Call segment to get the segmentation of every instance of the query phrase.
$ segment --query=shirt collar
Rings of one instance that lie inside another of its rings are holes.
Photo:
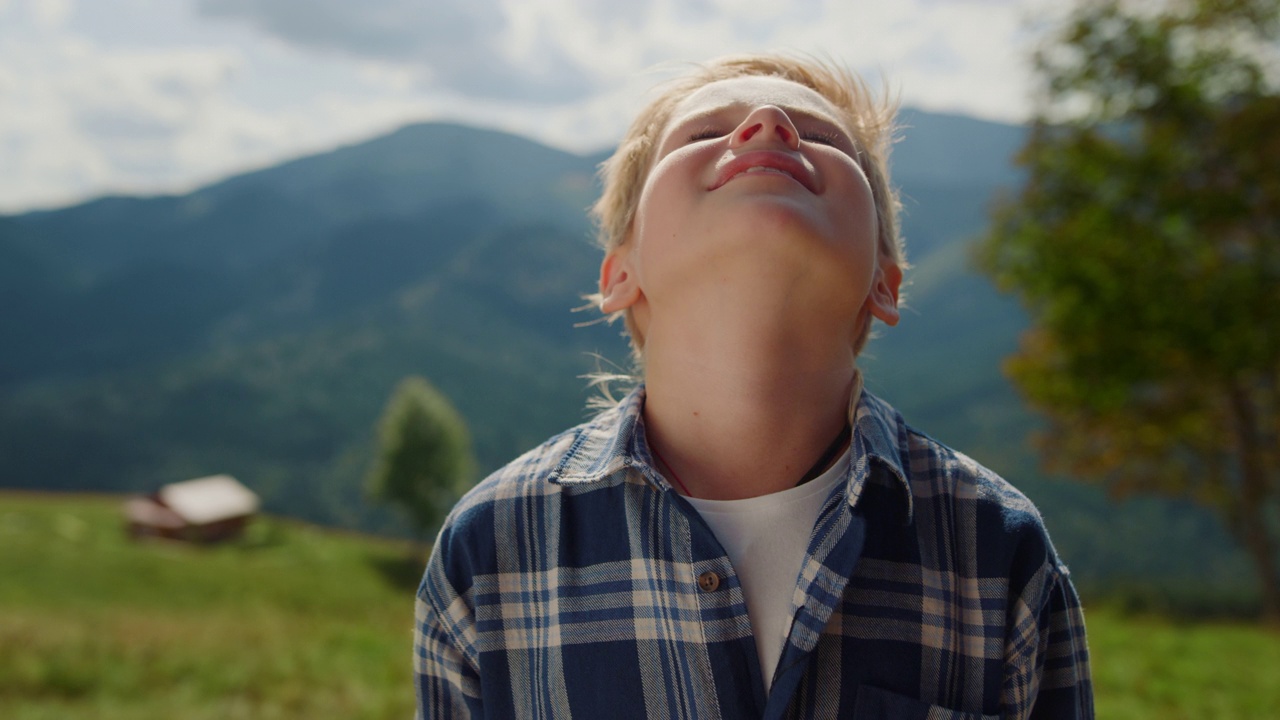
[[[642,414],[646,389],[640,384],[616,406],[601,413],[578,429],[569,450],[549,476],[550,482],[575,486],[608,481],[621,482],[626,475],[619,471],[633,466],[647,482],[659,490],[673,489],[656,469],[646,441]],[[867,483],[873,479],[872,462],[878,463],[885,473],[879,477],[901,492],[905,523],[912,521],[913,501],[903,462],[906,455],[905,427],[901,418],[891,406],[863,389],[853,413],[850,472],[846,493],[851,507],[856,505]]]
[[[905,423],[894,408],[863,388],[852,418],[853,428],[851,474],[847,492],[850,506],[855,506],[868,481],[872,478],[871,462],[876,461],[885,472],[880,477],[899,493],[903,501],[903,522],[909,524],[913,517],[913,499],[911,487],[904,468],[904,460],[908,455]]]
[[[634,389],[617,405],[604,411],[577,429],[572,445],[548,478],[553,482],[565,485],[577,485],[600,482],[617,476],[619,470],[634,465],[644,467],[653,465],[644,436],[642,413],[644,402],[644,386],[640,385]]]

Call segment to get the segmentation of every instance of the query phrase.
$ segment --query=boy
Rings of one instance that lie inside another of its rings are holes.
[[[426,717],[560,718],[1093,717],[1082,616],[1073,589],[1030,502],[992,472],[909,428],[891,407],[863,390],[856,360],[875,318],[894,326],[903,265],[886,160],[893,119],[849,73],[811,62],[771,56],[719,60],[672,84],[641,114],[603,170],[604,192],[596,207],[605,251],[597,299],[603,312],[624,315],[644,382],[616,407],[548,441],[491,476],[458,504],[441,532],[418,595],[415,663],[420,714]]]

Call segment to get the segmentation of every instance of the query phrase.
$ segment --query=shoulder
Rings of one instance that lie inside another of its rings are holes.
[[[445,520],[437,544],[446,543],[460,535],[469,536],[492,531],[494,507],[504,503],[525,501],[558,493],[561,487],[550,481],[553,474],[573,448],[576,440],[586,428],[585,424],[559,433],[521,455],[490,474],[467,492],[455,505]]]
[[[535,495],[556,490],[549,482],[549,478],[573,448],[575,441],[587,426],[583,424],[558,433],[537,446],[527,451],[490,474],[467,492],[457,503],[446,520],[446,526],[469,523],[486,508],[497,502],[516,497]]]
[[[579,428],[572,428],[556,435],[492,473],[466,493],[447,516],[435,540],[419,592],[419,597],[442,609],[450,607],[459,597],[468,597],[477,578],[497,572],[497,560],[501,551],[500,544],[507,541],[504,517],[511,515],[513,505],[544,502],[546,495],[559,489],[546,479],[571,445]]]
[[[970,502],[994,509],[1007,519],[1009,528],[1027,526],[1043,526],[1041,515],[1031,500],[1012,483],[966,454],[934,439],[930,436],[904,423],[908,472],[914,495],[932,496],[942,495],[952,502]]]
[[[856,430],[865,443],[865,452],[884,467],[906,494],[913,516],[933,506],[953,508],[960,506],[971,511],[980,508],[1001,515],[1001,528],[1013,530],[1021,528],[1043,528],[1043,522],[1037,509],[1027,496],[998,474],[967,455],[937,440],[909,424],[892,405],[865,391],[857,411]]]
[[[970,560],[978,577],[1007,577],[1011,588],[1047,587],[1064,581],[1068,574],[1052,543],[1042,515],[1034,503],[1011,482],[966,454],[948,446],[903,423],[906,467],[914,508],[914,519],[921,531],[934,535],[949,534],[948,541],[973,550]]]
[[[477,514],[497,503],[519,498],[525,499],[542,496],[559,496],[568,487],[596,484],[611,477],[612,472],[625,463],[627,451],[643,399],[642,393],[636,390],[617,406],[604,410],[589,420],[555,435],[501,467],[472,488],[457,504],[446,521],[446,526],[466,524]]]
[[[446,578],[461,590],[477,575],[512,571],[514,564],[525,570],[526,558],[517,562],[507,550],[518,535],[522,542],[550,546],[565,495],[579,495],[622,481],[621,474],[613,472],[625,463],[618,449],[629,437],[624,407],[604,411],[593,419],[555,435],[496,470],[465,494],[449,513],[436,540],[427,574]]]

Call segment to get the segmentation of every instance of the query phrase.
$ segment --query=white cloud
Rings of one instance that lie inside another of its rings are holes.
[[[376,73],[373,62],[352,63],[316,57],[280,43],[247,43],[234,33],[212,38],[175,22],[158,27],[175,36],[149,42],[121,43],[112,31],[98,37],[79,27],[87,18],[72,14],[69,27],[41,25],[30,12],[15,17],[11,11],[0,28],[0,144],[0,212],[54,206],[109,192],[146,193],[187,189],[227,174],[333,146],[344,140],[379,132],[432,112],[417,96],[403,93],[388,73]],[[134,0],[135,10],[159,10],[164,3]]]
[[[0,126],[0,165],[19,168],[20,185],[6,177],[3,195],[11,205],[58,203],[108,188],[139,189],[179,181],[194,170],[174,148],[199,123],[202,114],[220,102],[228,75],[238,60],[228,52],[194,50],[156,51],[143,49],[132,51],[106,50],[93,41],[77,35],[60,33],[26,40],[7,37],[0,52],[0,67],[19,69],[4,73],[0,88],[0,104],[7,108]],[[36,65],[38,73],[22,72],[22,64]]]
[[[1015,121],[1026,113],[1028,89],[1023,13],[1049,0],[904,0],[894,3],[851,3],[846,0],[697,0],[483,0],[365,0],[114,0],[111,4],[65,0],[0,0],[0,167],[0,212],[58,204],[106,192],[150,192],[185,189],[228,174],[375,135],[405,123],[430,118],[458,120],[516,132],[568,149],[593,152],[614,142],[654,85],[693,62],[728,53],[776,49],[829,55],[874,78],[883,71],[909,105]]]
[[[35,23],[46,28],[55,28],[62,27],[71,16],[73,9],[73,0],[28,0],[25,4]]]
[[[511,45],[501,41],[511,35],[512,19],[497,0],[445,0],[428,3],[417,0],[365,0],[357,4],[346,0],[198,0],[197,8],[208,18],[233,21],[304,47],[359,57],[401,62],[416,69],[428,87],[439,87],[480,97],[515,98],[531,102],[572,100],[592,91],[591,74],[582,64],[573,62],[556,43],[543,42],[545,33],[524,39],[524,52],[513,54]]]

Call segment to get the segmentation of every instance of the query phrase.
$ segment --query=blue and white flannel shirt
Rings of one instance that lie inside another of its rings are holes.
[[[478,485],[455,507],[438,537],[416,601],[415,668],[419,715],[426,718],[639,718],[658,719],[771,718],[1092,718],[1093,704],[1083,619],[1076,594],[1031,501],[991,471],[910,428],[893,408],[864,390],[854,416],[850,475],[825,502],[811,537],[793,598],[793,621],[767,699],[741,585],[727,555],[701,517],[655,469],[642,425],[643,388],[636,389],[620,405],[528,452]]]

